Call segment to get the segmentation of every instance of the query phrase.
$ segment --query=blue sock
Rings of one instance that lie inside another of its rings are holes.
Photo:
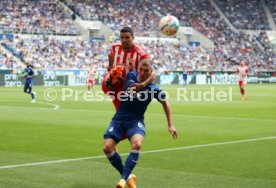
[[[127,179],[133,170],[137,163],[139,158],[140,152],[141,151],[133,150],[132,150],[129,155],[127,159],[126,158],[125,167],[123,170],[122,177],[122,179],[128,180]]]
[[[109,160],[113,167],[117,169],[118,172],[122,175],[124,167],[123,162],[122,164],[122,160],[119,154],[115,151],[114,150],[111,154],[107,155],[108,160]]]

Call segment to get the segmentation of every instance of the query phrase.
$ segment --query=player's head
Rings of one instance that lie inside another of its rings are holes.
[[[125,27],[121,29],[120,34],[120,39],[123,47],[125,51],[130,51],[133,44],[134,38],[134,34],[132,28],[128,27]]]
[[[151,74],[153,70],[152,63],[150,59],[144,59],[139,62],[138,73],[138,78],[140,82],[142,82],[148,79]]]
[[[30,63],[28,63],[26,64],[27,68],[34,68],[34,66]]]
[[[245,66],[245,63],[242,59],[240,62],[240,66]]]

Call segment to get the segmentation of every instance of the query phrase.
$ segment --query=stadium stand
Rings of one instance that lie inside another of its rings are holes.
[[[263,8],[260,0],[242,0],[244,1],[236,0],[228,0],[222,1],[216,0],[216,2],[220,8],[228,18],[235,27],[239,29],[243,29],[264,30],[271,30],[271,28],[268,22]]]
[[[269,8],[275,23],[276,23],[276,1],[274,0],[265,0],[265,3],[268,7]]]
[[[98,69],[104,69],[107,65],[103,65],[102,61],[107,62],[107,53],[105,49],[105,43],[98,42],[94,42],[91,44],[87,41],[80,40],[66,41],[54,39],[32,37],[34,38],[24,38],[16,37],[11,40],[6,39],[4,42],[8,47],[9,45],[9,50],[14,52],[19,55],[23,62],[32,64],[43,69],[79,69],[86,68],[87,64],[93,63],[96,64]]]
[[[0,49],[0,69],[8,69],[21,68],[21,66],[15,61],[13,57],[8,54],[1,48]]]
[[[1,17],[0,24],[1,29],[6,33],[17,33],[40,34],[42,33],[47,34],[70,35],[77,35],[81,33],[78,30],[73,24],[71,18],[71,13],[67,11],[59,4],[57,0],[33,0],[23,1],[13,0],[11,1],[0,1],[0,13]]]
[[[196,47],[185,44],[176,38],[178,42],[165,42],[160,40],[138,41],[148,51],[159,70],[181,70],[184,66],[191,70],[198,70],[221,71],[234,70],[236,63],[242,59],[249,64],[250,69],[255,71],[266,70],[276,70],[276,56],[265,30],[270,29],[269,24],[261,7],[258,7],[260,0],[247,1],[228,0],[215,2],[232,24],[238,29],[266,29],[251,35],[244,30],[233,31],[223,17],[208,0],[167,0],[125,1],[121,4],[119,0],[112,1],[108,0],[61,0],[78,16],[84,20],[99,20],[109,27],[117,37],[122,26],[133,25],[136,36],[151,37],[162,37],[158,29],[158,22],[163,15],[172,14],[178,18],[182,26],[190,26],[214,42],[215,48],[208,48],[201,45]],[[33,0],[25,1],[13,0],[13,1],[0,1],[1,12],[0,29],[3,33],[9,32],[14,34],[18,33],[22,34],[31,33],[31,37],[25,38],[18,35],[12,39],[0,39],[1,45],[11,52],[14,56],[18,57],[24,62],[34,63],[44,69],[85,69],[89,63],[93,63],[97,69],[105,69],[108,63],[107,56],[111,41],[90,41],[86,39],[79,39],[67,40],[59,38],[52,38],[47,34],[64,35],[80,35],[72,20],[72,13],[63,7],[58,0]],[[265,0],[269,6],[275,21],[274,1]],[[7,59],[1,51],[1,68],[14,63],[4,63]],[[34,34],[43,33],[43,37]]]
[[[136,0],[130,1],[125,1],[122,4],[120,0],[106,1],[99,1],[67,0],[63,1],[78,15],[85,20],[100,20],[114,31],[116,36],[119,36],[119,30],[124,26],[132,26],[136,32],[137,36],[158,37],[161,35],[158,29],[158,24],[160,17],[153,9],[152,1],[147,0],[145,1]]]

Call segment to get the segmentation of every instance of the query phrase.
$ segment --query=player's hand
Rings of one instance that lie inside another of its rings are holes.
[[[173,137],[173,139],[177,139],[178,135],[174,126],[172,125],[168,127],[168,130]]]
[[[144,84],[140,83],[135,83],[130,87],[134,89],[132,90],[138,92],[145,87]]]

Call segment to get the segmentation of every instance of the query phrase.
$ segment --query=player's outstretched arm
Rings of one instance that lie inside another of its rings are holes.
[[[168,124],[168,130],[175,140],[176,138],[177,140],[178,135],[174,126],[173,125],[171,115],[171,109],[169,104],[167,100],[163,100],[165,101],[161,101],[161,103],[163,107],[164,112],[165,112]]]

